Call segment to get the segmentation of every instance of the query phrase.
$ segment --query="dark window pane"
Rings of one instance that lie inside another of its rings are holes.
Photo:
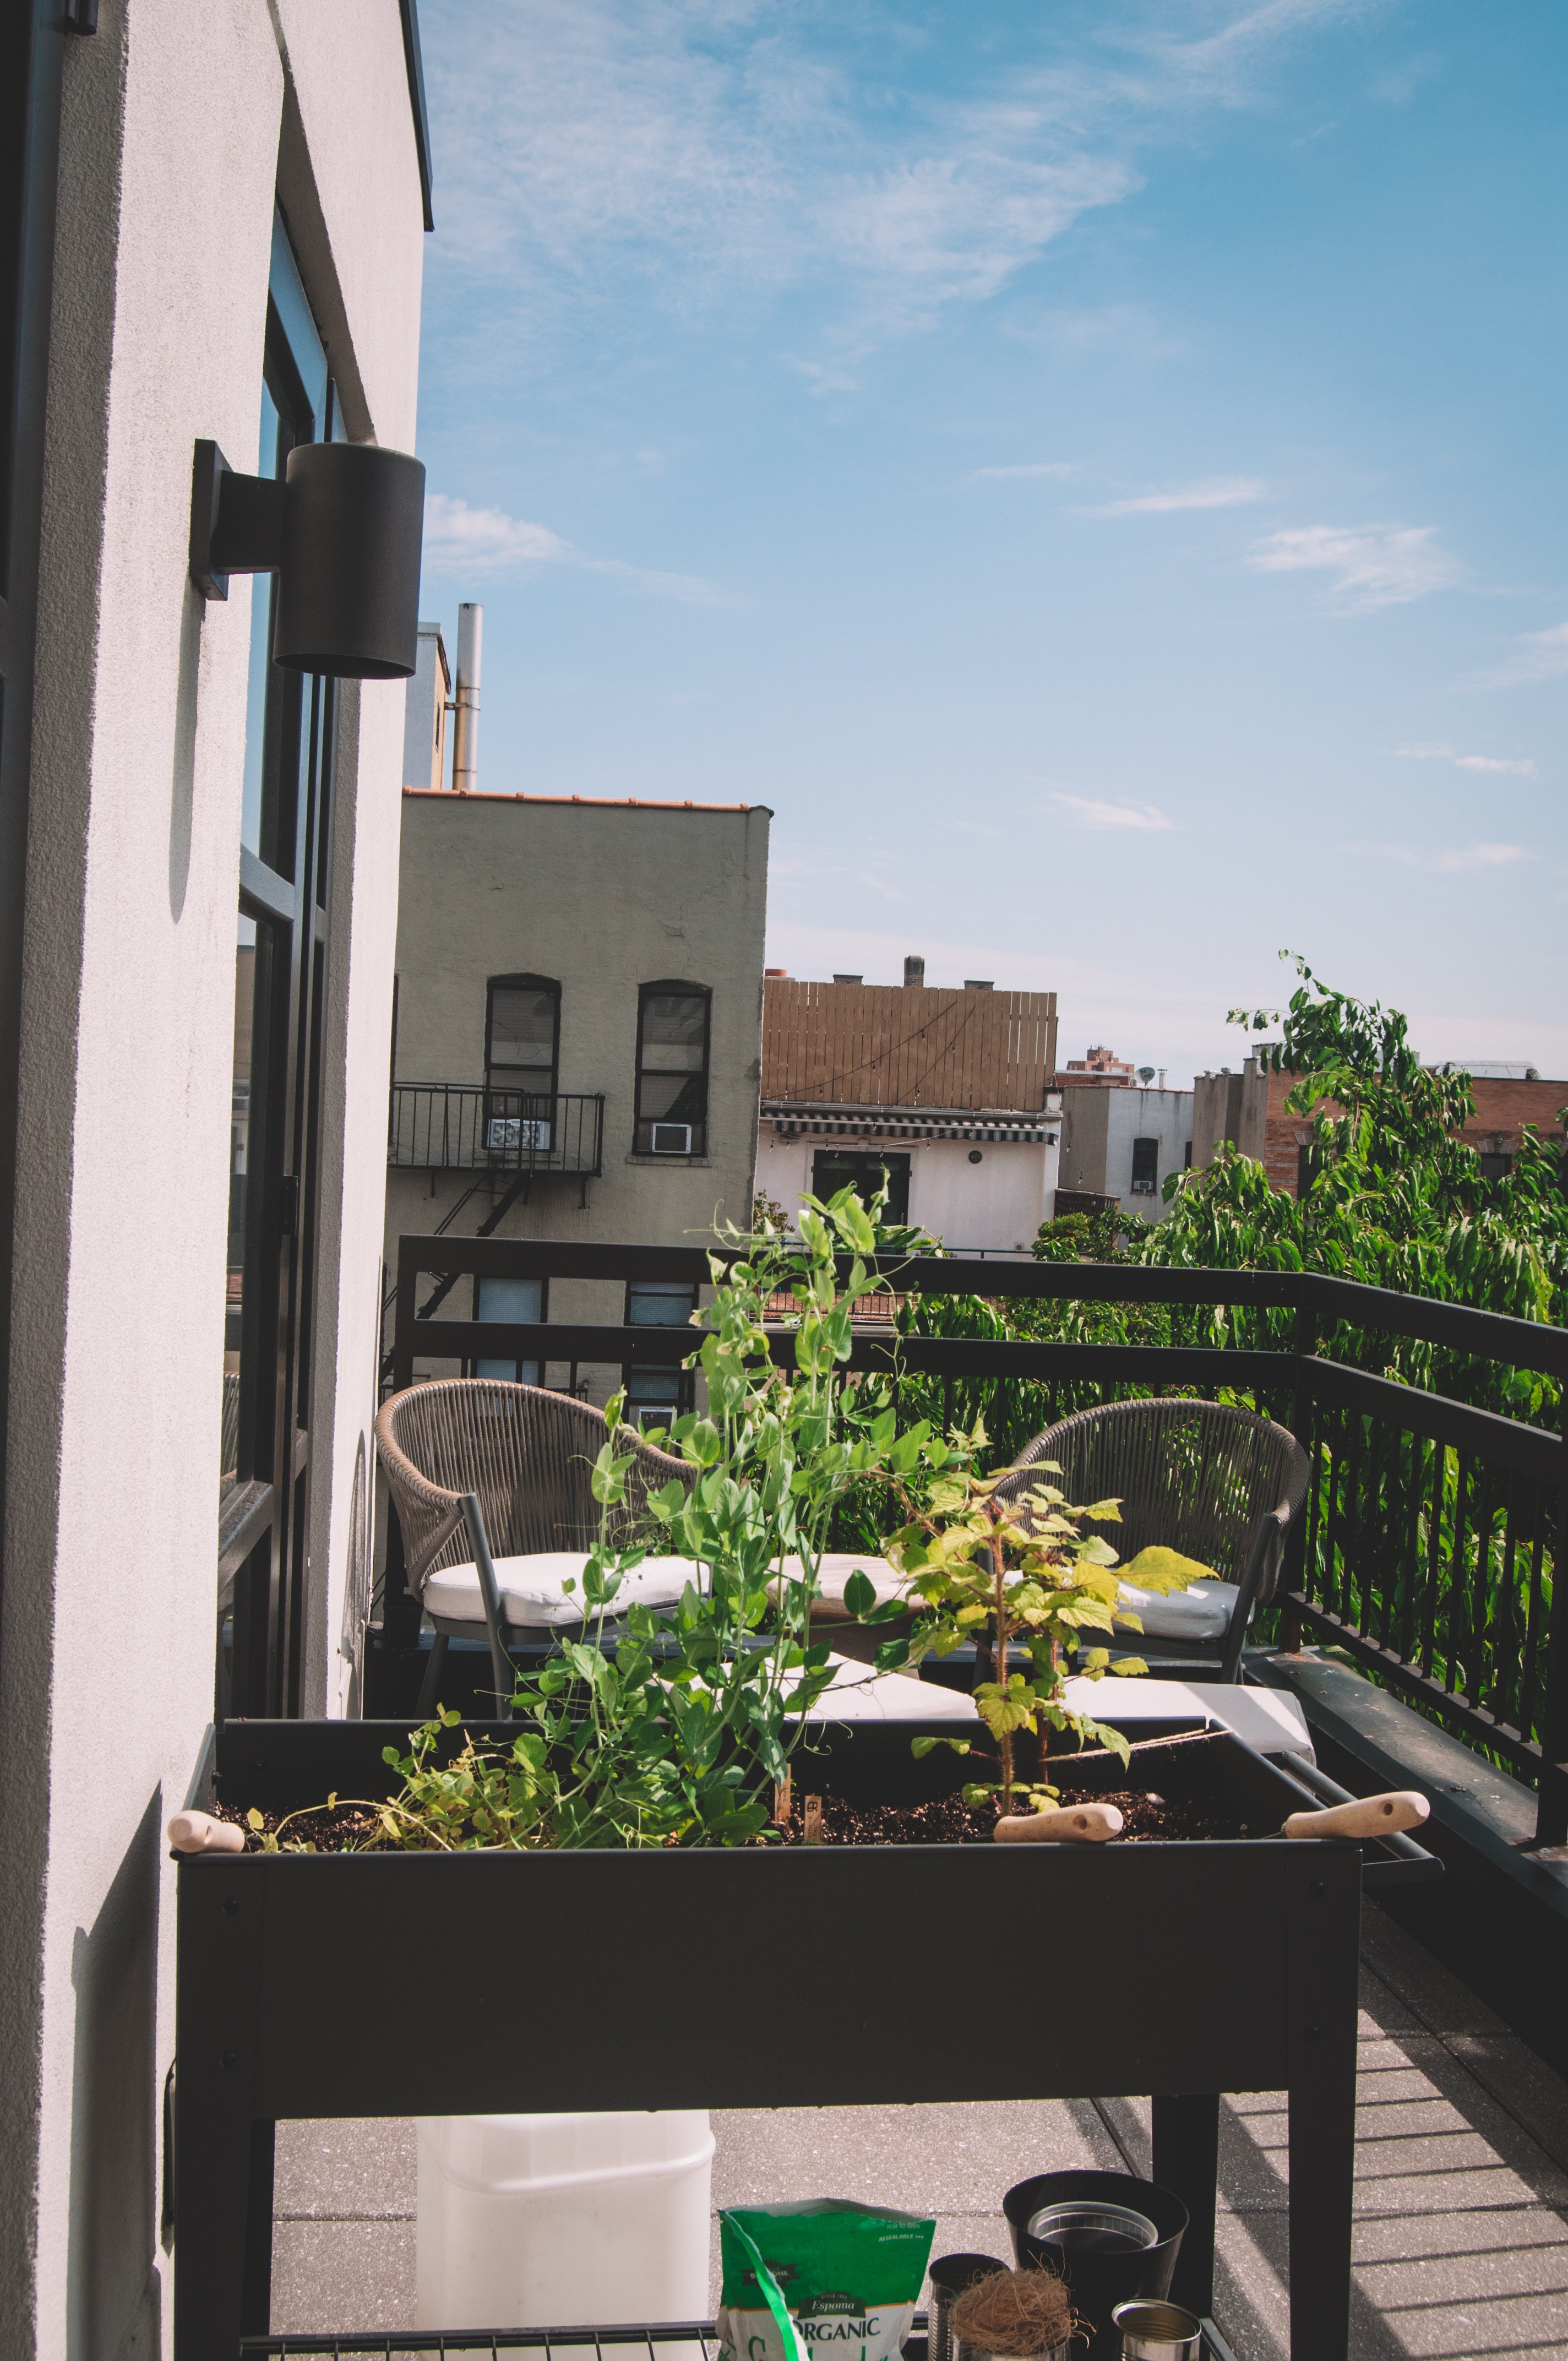
[[[554,1062],[558,1003],[554,994],[543,991],[498,986],[493,991],[491,1004],[490,1060],[492,1065],[510,1064],[528,1068],[548,1068]]]
[[[1131,1189],[1133,1193],[1155,1194],[1157,1189],[1159,1145],[1158,1138],[1145,1138],[1134,1139]]]
[[[863,1203],[869,1205],[880,1188],[885,1172],[889,1195],[883,1219],[899,1225],[908,1221],[911,1157],[906,1153],[875,1154],[837,1150],[820,1150],[814,1156],[812,1193],[821,1200],[827,1200],[847,1186],[852,1189]]]
[[[228,1235],[220,1466],[220,1495],[227,1492],[237,1478],[238,1463],[242,1336],[246,1276],[251,1119],[251,1090],[257,978],[257,925],[242,916],[237,922],[231,1124]]]
[[[646,987],[640,996],[635,1148],[639,1153],[663,1152],[706,1155],[709,995],[705,992]],[[654,1134],[654,1124],[690,1126],[690,1142]]]

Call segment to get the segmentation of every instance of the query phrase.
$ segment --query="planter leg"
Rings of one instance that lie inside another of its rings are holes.
[[[1289,1940],[1288,2073],[1290,2354],[1293,2361],[1346,2361],[1349,2342],[1357,2050],[1357,1971],[1361,1869],[1352,1847],[1305,1843],[1289,1850],[1318,1858],[1290,1861],[1287,1894]]]
[[[243,2334],[267,2335],[270,2325],[274,2186],[275,2123],[269,2120],[251,2122],[250,2132],[240,2325]]]
[[[1219,2095],[1206,2094],[1154,2097],[1152,2103],[1152,2179],[1177,2193],[1190,2211],[1190,2222],[1180,2246],[1171,2289],[1171,2300],[1204,2318],[1212,2312],[1218,2152]]]
[[[174,2286],[175,2361],[236,2361],[240,2335],[266,2326],[270,2259],[271,2124],[253,2125],[248,2111],[181,2087],[192,2078],[182,2073],[177,2080],[177,2203]],[[260,2201],[252,2185],[252,2169],[260,2147],[269,2221],[266,2256],[258,2255],[251,2226]]]

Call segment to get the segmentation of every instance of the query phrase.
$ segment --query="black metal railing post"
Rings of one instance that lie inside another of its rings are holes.
[[[1555,1491],[1552,1543],[1553,1583],[1541,1718],[1541,1766],[1538,1796],[1536,1842],[1558,1847],[1568,1840],[1568,1606],[1563,1577],[1565,1541],[1568,1537],[1568,1387],[1563,1386],[1559,1432],[1563,1460]]]
[[[1316,1406],[1310,1365],[1317,1353],[1319,1327],[1314,1279],[1310,1274],[1301,1274],[1294,1320],[1291,1429],[1308,1455],[1310,1486],[1317,1482],[1316,1433]],[[1280,1588],[1288,1596],[1281,1607],[1276,1653],[1291,1656],[1301,1653],[1302,1627],[1299,1609],[1289,1603],[1288,1594],[1305,1592],[1308,1520],[1304,1508],[1288,1536]]]

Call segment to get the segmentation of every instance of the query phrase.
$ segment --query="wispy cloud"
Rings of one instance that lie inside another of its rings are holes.
[[[1568,621],[1543,631],[1521,635],[1511,656],[1485,677],[1485,685],[1507,686],[1540,682],[1568,675]]]
[[[1527,847],[1503,842],[1478,842],[1464,848],[1443,848],[1396,843],[1350,845],[1347,850],[1434,873],[1446,874],[1506,868],[1534,858]]]
[[[712,585],[696,577],[643,568],[620,560],[597,557],[583,553],[546,526],[510,516],[493,507],[473,508],[461,499],[433,493],[427,498],[425,509],[424,561],[431,570],[465,577],[498,577],[543,564],[560,564],[617,578],[635,588],[693,605],[727,606],[734,602]]]
[[[1160,831],[1172,829],[1176,824],[1159,807],[1145,803],[1121,804],[1088,798],[1064,792],[1052,792],[1051,802],[1078,825],[1099,829]]]
[[[965,480],[971,482],[992,480],[1042,479],[1046,478],[1069,479],[1080,472],[1073,463],[1054,461],[986,467],[972,470]]]
[[[1124,203],[1142,186],[1140,152],[1195,114],[1256,103],[1290,47],[1365,0],[1168,0],[1157,38],[1112,20],[1083,44],[1043,22],[1032,54],[990,63],[985,44],[966,83],[936,88],[899,65],[927,39],[872,6],[831,12],[761,5],[758,0],[514,0],[505,8],[473,9],[459,0],[427,0],[426,73],[434,97],[440,266],[433,286],[455,315],[446,368],[476,352],[545,364],[550,336],[573,317],[614,321],[629,284],[680,313],[772,287],[813,285],[828,299],[817,328],[830,390],[878,341],[930,324],[946,305],[992,300],[1091,211]],[[1133,306],[1039,314],[1038,332],[1054,343],[1150,341],[1146,318]],[[479,315],[467,297],[477,280],[493,299]],[[874,77],[879,103],[866,107],[861,65]]]
[[[1445,761],[1468,771],[1484,774],[1512,774],[1532,779],[1538,775],[1538,765],[1530,758],[1507,758],[1464,752],[1448,745],[1398,746],[1394,751],[1398,757],[1411,759]]]
[[[1461,563],[1436,543],[1436,527],[1415,528],[1382,524],[1346,528],[1317,526],[1284,530],[1254,545],[1246,563],[1258,572],[1323,571],[1336,576],[1331,593],[1339,609],[1348,612],[1368,612],[1393,604],[1407,603],[1454,584],[1464,573]],[[1568,669],[1567,649],[1562,668]]]
[[[1233,477],[1207,478],[1187,486],[1121,500],[1082,511],[1087,515],[1110,518],[1143,514],[1163,514],[1183,511],[1224,509],[1254,502],[1265,497],[1268,488],[1263,479]]]

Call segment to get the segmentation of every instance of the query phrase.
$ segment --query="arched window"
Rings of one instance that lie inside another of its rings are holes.
[[[492,977],[488,983],[486,1041],[486,1082],[488,1093],[553,1100],[557,1089],[560,996],[559,982],[532,973]]]
[[[707,1133],[710,994],[707,988],[685,982],[667,981],[644,984],[640,990],[634,1146],[637,1153],[689,1156],[707,1155]]]

